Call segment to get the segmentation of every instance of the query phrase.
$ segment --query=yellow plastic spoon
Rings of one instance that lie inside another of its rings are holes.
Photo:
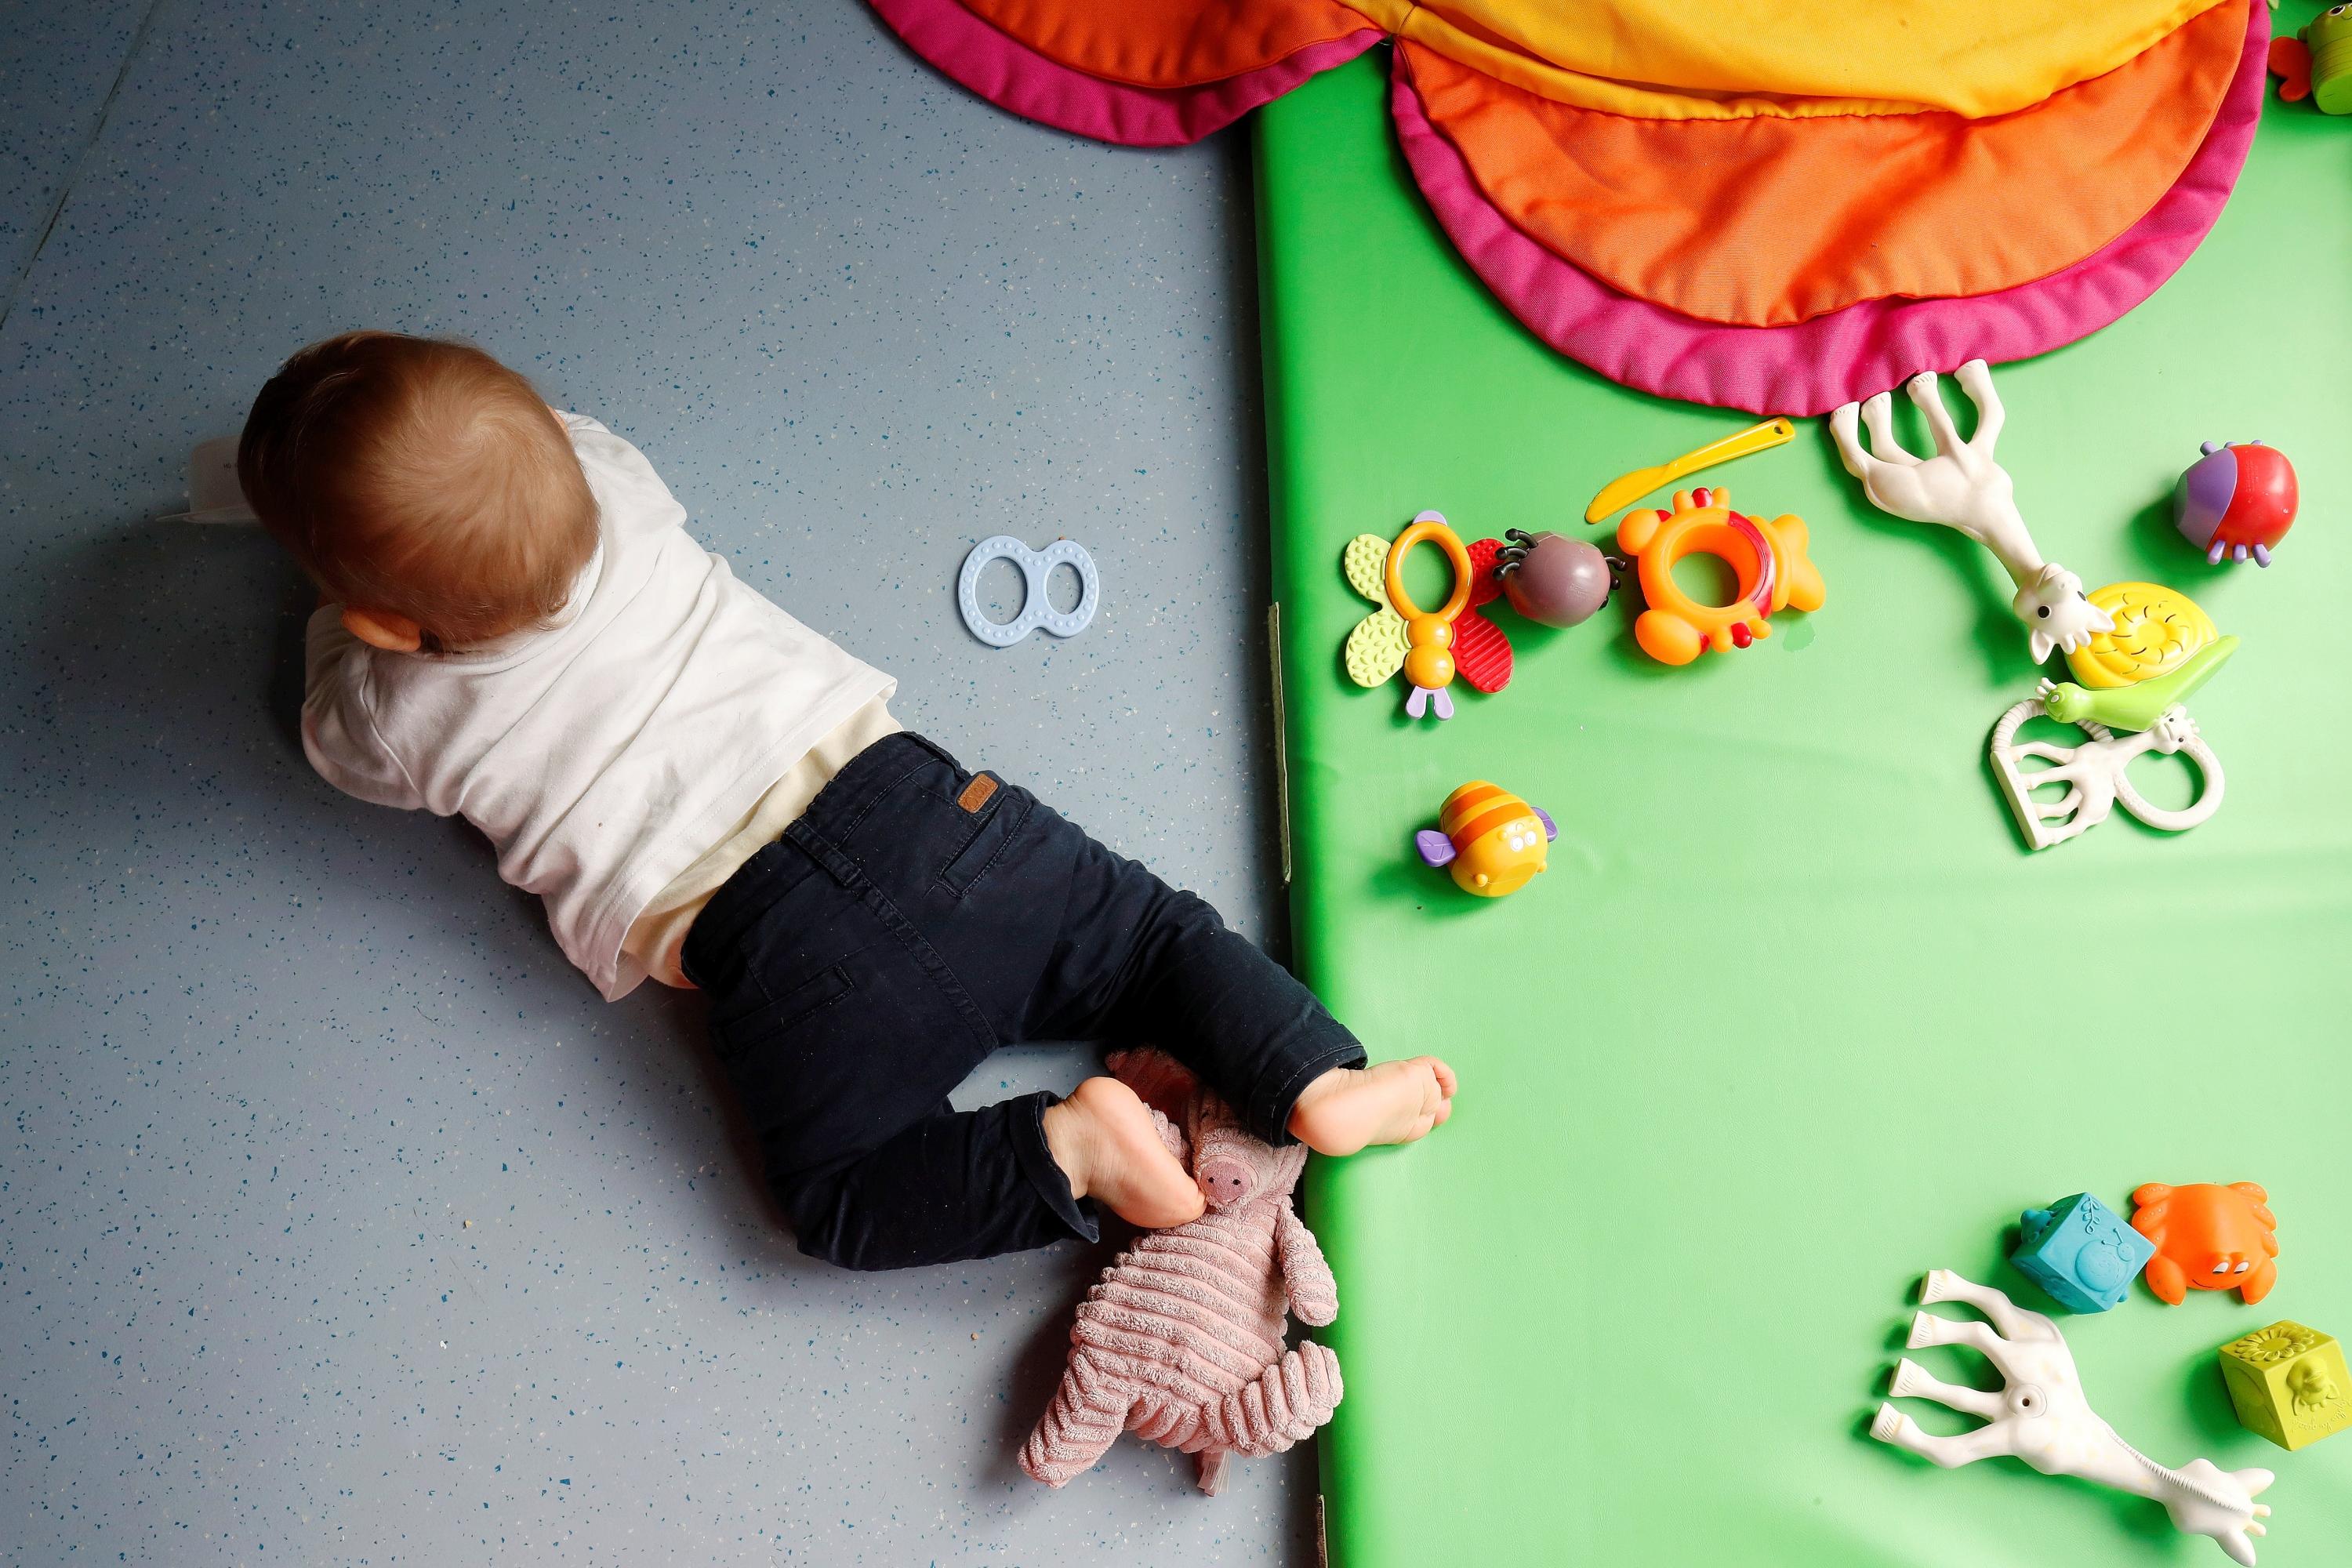
[[[1790,440],[1795,433],[1792,421],[1782,416],[1739,431],[1661,465],[1632,471],[1606,484],[1585,510],[1585,521],[1592,524],[1654,490],[1696,471],[1776,447]]]

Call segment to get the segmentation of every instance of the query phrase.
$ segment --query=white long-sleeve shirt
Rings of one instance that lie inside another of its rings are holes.
[[[323,606],[309,621],[303,732],[306,755],[327,781],[364,801],[466,817],[492,840],[505,880],[542,898],[558,943],[609,1000],[625,994],[646,976],[642,963],[622,952],[632,921],[674,878],[727,837],[770,788],[823,737],[896,684],[771,604],[685,532],[686,515],[641,453],[593,419],[562,415],[600,512],[600,547],[573,590],[559,625],[454,655],[394,654],[363,644],[341,628],[339,605]]]

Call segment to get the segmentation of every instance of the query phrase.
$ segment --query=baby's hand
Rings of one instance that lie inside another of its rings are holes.
[[[1329,1155],[1350,1154],[1369,1145],[1403,1143],[1419,1140],[1449,1118],[1458,1079],[1451,1068],[1439,1058],[1424,1056],[1376,1064],[1362,1069],[1333,1068],[1314,1080],[1296,1101],[1287,1124],[1292,1134],[1318,1152]]]

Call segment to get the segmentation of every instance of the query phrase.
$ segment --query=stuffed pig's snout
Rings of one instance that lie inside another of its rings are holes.
[[[1229,1207],[1246,1199],[1255,1185],[1255,1173],[1247,1163],[1237,1158],[1228,1155],[1212,1157],[1202,1162],[1196,1173],[1196,1180],[1209,1208],[1219,1209]]]

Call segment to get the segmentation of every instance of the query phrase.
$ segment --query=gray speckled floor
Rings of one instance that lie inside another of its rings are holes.
[[[1066,1315],[1096,1264],[1075,1248],[903,1276],[853,1277],[803,1261],[761,1208],[700,1051],[694,1003],[653,992],[604,1006],[464,826],[357,805],[311,777],[289,735],[300,589],[258,533],[146,521],[177,506],[188,447],[233,430],[270,365],[300,341],[360,323],[469,334],[638,443],[741,574],[902,681],[898,713],[970,759],[1005,771],[1261,933],[1274,914],[1251,260],[1241,144],[1122,154],[1005,119],[929,74],[848,0],[796,6],[287,4],[9,4],[0,25],[0,793],[8,842],[0,880],[1,1561],[295,1563],[675,1562],[1208,1563],[1305,1560],[1311,1532],[1312,1459],[1247,1466],[1227,1497],[1198,1500],[1180,1463],[1132,1444],[1058,1495],[1020,1479],[1010,1456],[1056,1373]],[[1092,630],[992,652],[961,629],[950,585],[969,544],[995,531],[1085,542],[1106,583]],[[1077,1051],[1005,1055],[964,1097],[1076,1078]]]

